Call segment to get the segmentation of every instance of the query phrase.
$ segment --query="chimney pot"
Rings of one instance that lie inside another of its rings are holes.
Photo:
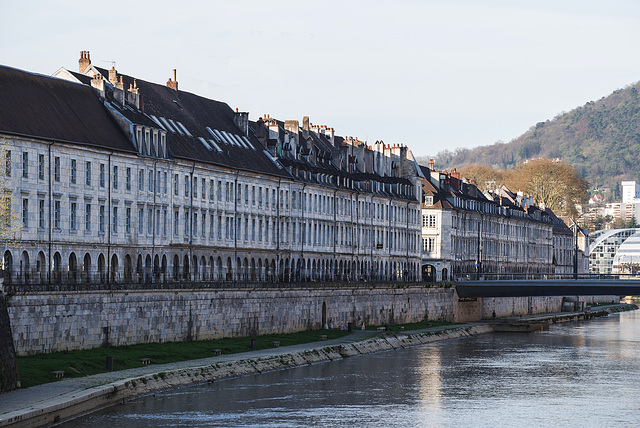
[[[177,70],[175,69],[173,69],[173,81],[176,82],[177,82]]]

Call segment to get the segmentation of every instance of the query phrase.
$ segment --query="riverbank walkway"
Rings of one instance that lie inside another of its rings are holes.
[[[373,338],[381,334],[380,332],[365,330],[357,330],[341,338],[246,352],[233,354],[226,354],[200,359],[163,364],[154,364],[132,369],[108,372],[79,378],[70,378],[0,394],[0,427],[10,425],[7,421],[19,414],[23,414],[53,407],[64,407],[66,403],[72,402],[87,390],[96,387],[107,387],[129,379],[137,379],[143,377],[151,377],[160,373],[199,367],[222,363],[229,364],[243,360],[265,358],[299,352],[310,351],[331,346],[342,345],[358,342]],[[401,332],[407,335],[441,332],[446,330],[457,329],[494,322],[498,320],[485,320],[478,323],[440,326]],[[500,320],[518,320],[522,321],[565,316],[571,313],[561,312],[528,316],[505,318]]]
[[[62,405],[67,402],[75,399],[79,393],[93,387],[104,386],[125,380],[143,377],[149,377],[162,372],[205,366],[218,363],[232,363],[250,358],[255,359],[275,356],[283,354],[308,351],[329,346],[341,345],[365,340],[377,336],[379,332],[367,330],[357,330],[341,338],[295,345],[231,354],[226,354],[205,358],[164,364],[150,365],[137,368],[103,373],[79,378],[70,378],[0,394],[0,427],[10,414],[16,412],[30,411],[58,404]],[[440,331],[448,329],[462,327],[462,325],[434,327],[422,330],[408,331],[403,333],[411,334],[429,331]]]

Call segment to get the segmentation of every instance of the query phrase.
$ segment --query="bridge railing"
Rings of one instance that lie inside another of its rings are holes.
[[[574,279],[579,280],[621,280],[636,279],[640,280],[640,274],[593,274],[589,273],[585,274],[561,273],[504,273],[484,273],[480,274],[468,274],[455,276],[455,281],[503,281],[526,280],[570,280]]]

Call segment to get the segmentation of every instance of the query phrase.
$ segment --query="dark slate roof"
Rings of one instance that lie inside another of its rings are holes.
[[[135,151],[134,147],[90,87],[60,79],[0,66],[0,132],[52,140],[83,144],[130,152]]]
[[[242,139],[242,133],[234,121],[234,111],[225,103],[209,99],[181,90],[175,91],[167,86],[136,79],[136,84],[142,99],[140,111],[128,106],[123,106],[115,101],[111,102],[111,106],[133,123],[167,130],[167,143],[172,157],[198,161],[236,169],[251,171],[280,176],[289,176],[286,172],[277,166],[272,159],[263,152],[265,148],[250,129],[248,137],[250,144],[246,144],[243,139],[239,145],[233,136],[230,144],[224,136],[220,138],[211,134],[207,128],[232,135]],[[198,137],[214,141],[221,150],[209,150]],[[122,77],[125,90],[135,81],[133,77],[118,73],[118,77]],[[187,131],[172,132],[173,123],[182,124]],[[108,70],[95,67],[105,78],[105,83],[108,82]],[[170,120],[171,128],[167,127],[161,119]],[[157,118],[163,125],[156,123]]]

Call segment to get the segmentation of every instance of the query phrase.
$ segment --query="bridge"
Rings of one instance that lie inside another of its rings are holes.
[[[493,297],[519,297],[542,296],[590,296],[597,295],[640,296],[640,279],[621,279],[617,277],[591,277],[572,279],[535,279],[531,280],[521,279],[509,279],[468,280],[456,281],[455,287],[460,298]]]

